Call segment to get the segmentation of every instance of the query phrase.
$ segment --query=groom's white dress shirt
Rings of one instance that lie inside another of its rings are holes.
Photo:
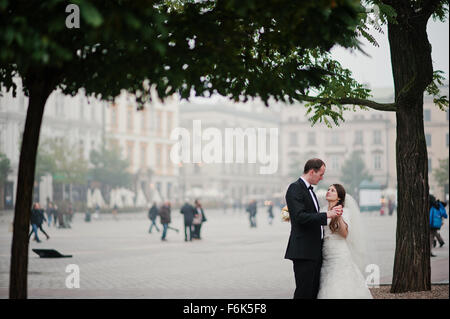
[[[311,186],[309,182],[307,181],[302,177],[300,177],[304,182],[309,191],[311,197],[315,205],[317,213],[318,211],[319,213],[319,207],[315,197],[312,190],[309,187]],[[321,239],[323,239],[323,227],[321,224]]]

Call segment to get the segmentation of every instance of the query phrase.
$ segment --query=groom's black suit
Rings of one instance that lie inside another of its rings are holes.
[[[327,213],[319,213],[320,208],[317,210],[308,188],[303,180],[300,178],[295,182],[290,185],[286,193],[286,201],[290,215],[291,231],[287,248],[285,258],[293,261],[294,271],[296,283],[296,289],[294,295],[294,299],[303,298],[315,299],[317,296],[320,280],[320,271],[322,260],[322,244],[321,225],[327,225]]]

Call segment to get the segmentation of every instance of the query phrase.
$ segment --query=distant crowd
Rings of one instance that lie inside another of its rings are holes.
[[[48,241],[50,237],[45,231],[42,226],[46,222],[49,228],[50,226],[61,228],[71,228],[71,224],[73,216],[73,209],[72,204],[68,201],[64,201],[60,204],[59,208],[54,202],[48,201],[47,204],[47,208],[44,210],[38,202],[34,203],[31,210],[30,222],[32,230],[29,234],[29,239],[33,233],[35,242],[41,242],[38,233],[39,230],[45,235]]]
[[[198,199],[195,200],[193,206],[187,198],[180,210],[180,213],[184,215],[184,229],[185,241],[199,240],[202,239],[201,232],[202,224],[207,221],[203,207]],[[169,229],[179,232],[179,230],[168,225],[171,223],[171,205],[169,201],[165,201],[159,208],[156,202],[153,204],[148,213],[151,224],[148,232],[152,233],[153,226],[158,233],[160,231],[156,223],[157,218],[159,215],[162,228],[162,232],[161,241],[167,241],[167,233]]]

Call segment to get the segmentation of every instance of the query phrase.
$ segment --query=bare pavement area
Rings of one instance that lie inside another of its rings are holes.
[[[148,233],[150,223],[146,212],[136,213],[121,213],[116,221],[109,215],[102,215],[99,220],[84,222],[84,213],[75,213],[71,229],[43,226],[50,236],[48,241],[42,233],[41,243],[30,241],[28,276],[28,298],[70,299],[74,298],[153,299],[291,299],[295,288],[294,276],[291,261],[284,259],[290,228],[289,224],[281,221],[279,212],[274,208],[275,218],[271,226],[268,222],[266,208],[259,208],[257,216],[257,228],[250,228],[247,214],[242,211],[204,210],[208,220],[202,227],[202,239],[185,242],[182,216],[176,208],[172,212],[172,226],[179,229],[178,233],[173,230],[168,231],[167,242],[161,242],[161,234],[155,231]],[[372,289],[373,297],[386,299],[402,297],[388,293],[388,287],[382,284],[391,284],[395,247],[396,216],[381,216],[377,213],[364,213],[362,218],[370,247],[371,261],[379,267],[381,287]],[[425,296],[409,295],[404,298],[448,298],[449,258],[448,224],[446,220],[441,231],[445,246],[433,250],[437,257],[432,258],[432,278],[433,290]],[[0,217],[0,298],[8,299],[10,256],[13,212],[1,212]],[[33,253],[32,248],[54,249],[73,258],[44,259]],[[74,264],[79,270],[79,289],[66,284],[73,268]]]

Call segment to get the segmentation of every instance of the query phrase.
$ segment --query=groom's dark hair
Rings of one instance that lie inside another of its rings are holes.
[[[304,167],[304,174],[308,173],[312,168],[316,173],[322,166],[326,166],[324,162],[320,159],[318,158],[314,158],[307,161]]]

